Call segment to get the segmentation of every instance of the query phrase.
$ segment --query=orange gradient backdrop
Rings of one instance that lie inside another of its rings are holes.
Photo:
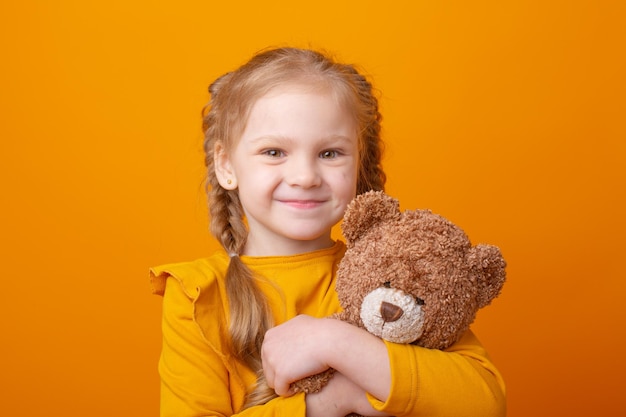
[[[623,394],[626,284],[623,262],[625,228],[625,16],[623,2],[597,1],[422,1],[390,2],[370,1],[264,2],[24,0],[0,4],[1,83],[0,110],[2,288],[0,292],[2,416],[157,416],[159,383],[156,366],[160,349],[160,298],[151,295],[146,272],[150,265],[202,257],[216,248],[207,231],[199,116],[209,82],[266,46],[287,45],[320,47],[334,52],[341,60],[361,64],[381,91],[389,193],[400,199],[403,208],[431,208],[461,225],[475,242],[499,244],[509,263],[508,281],[500,298],[480,313],[474,327],[507,380],[509,416],[626,416],[626,400]]]

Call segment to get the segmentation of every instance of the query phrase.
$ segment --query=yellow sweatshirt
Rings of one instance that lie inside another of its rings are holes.
[[[210,257],[191,262],[166,265],[150,269],[153,293],[163,295],[163,344],[159,367],[161,379],[161,417],[222,416],[271,416],[306,417],[305,399],[302,393],[286,398],[277,398],[264,405],[250,408],[240,413],[246,392],[253,387],[256,377],[253,372],[229,356],[226,346],[228,338],[228,306],[225,294],[224,277],[229,260],[226,253],[218,252]],[[424,349],[418,346],[386,343],[390,360],[392,381],[390,396],[385,403],[369,397],[374,408],[396,416],[473,416],[488,417],[505,415],[504,385],[499,373],[474,335],[469,331],[459,342],[444,351]],[[279,324],[299,314],[324,317],[341,310],[334,288],[334,281],[338,264],[345,251],[344,243],[338,241],[332,248],[286,257],[254,257],[242,256],[242,260],[254,271],[267,279],[268,283],[260,284],[272,308],[275,322]]]

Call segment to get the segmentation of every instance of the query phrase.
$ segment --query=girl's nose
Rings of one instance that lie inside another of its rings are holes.
[[[319,186],[321,183],[321,176],[319,170],[319,166],[313,161],[306,160],[304,158],[297,160],[295,159],[290,162],[287,174],[286,175],[286,180],[289,185],[304,188],[310,188]]]

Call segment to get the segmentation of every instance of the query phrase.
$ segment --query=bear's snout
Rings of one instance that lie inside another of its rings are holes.
[[[371,333],[385,340],[397,343],[410,343],[418,339],[422,335],[424,320],[424,303],[419,303],[414,296],[406,293],[400,289],[383,286],[375,289],[366,295],[362,302],[360,310],[360,318],[365,328]]]

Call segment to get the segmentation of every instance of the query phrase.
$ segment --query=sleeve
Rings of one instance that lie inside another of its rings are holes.
[[[262,406],[250,408],[239,414],[234,414],[234,391],[242,395],[244,388],[236,385],[230,377],[223,355],[213,349],[207,342],[194,319],[194,300],[185,291],[182,284],[172,277],[165,279],[163,291],[163,306],[162,329],[163,339],[162,350],[159,362],[159,372],[161,379],[161,392],[160,415],[164,417],[232,416],[259,417],[285,415],[297,417],[305,417],[305,403],[304,394],[286,398],[277,398]]]
[[[490,360],[485,350],[472,332],[468,331],[457,343],[444,351],[427,349],[417,346],[385,342],[388,350],[392,376],[392,382],[390,394],[385,403],[367,395],[373,408],[397,416],[410,416],[415,417],[437,415],[444,415],[449,417],[462,416],[501,417],[506,415],[505,387],[501,376]]]

